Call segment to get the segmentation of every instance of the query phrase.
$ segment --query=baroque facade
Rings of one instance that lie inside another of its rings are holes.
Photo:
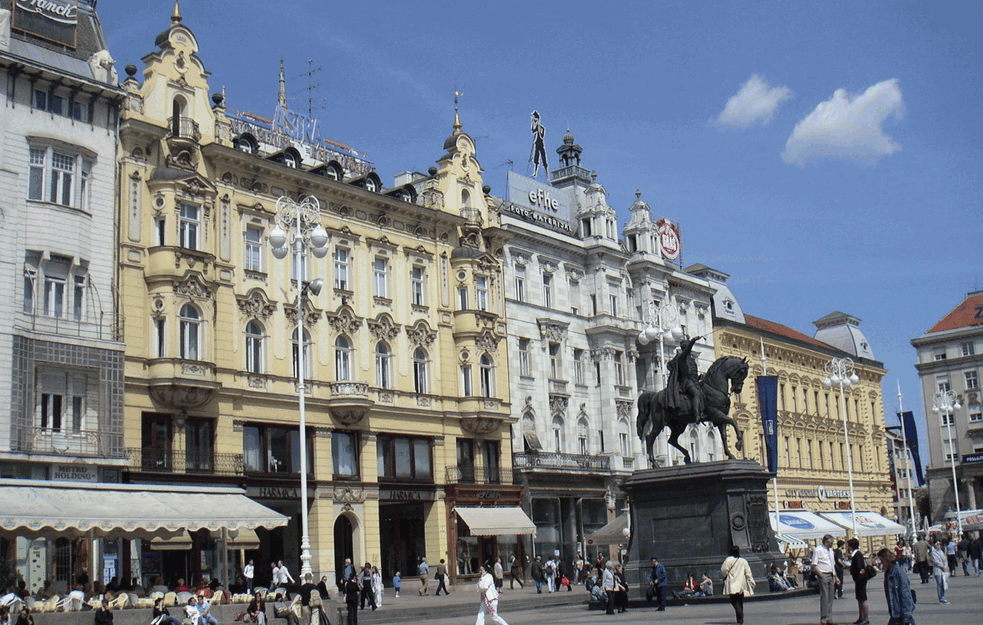
[[[632,221],[625,230],[630,245],[620,238],[617,216],[595,174],[581,165],[582,149],[568,131],[557,151],[560,161],[547,183],[509,172],[507,197],[498,201],[503,227],[510,236],[505,253],[506,306],[513,419],[513,466],[525,496],[524,505],[537,528],[530,555],[558,555],[567,563],[578,553],[592,557],[598,550],[608,553],[611,545],[595,544],[589,536],[617,515],[625,502],[617,484],[633,470],[646,467],[646,455],[635,433],[635,400],[642,389],[655,388],[656,350],[638,345],[638,333],[646,326],[649,301],[671,298],[689,332],[708,337],[695,349],[704,371],[713,353],[710,319],[710,290],[706,282],[678,270],[653,241],[655,226],[648,207],[639,197],[632,209]],[[690,439],[697,459],[712,459],[717,451],[702,428],[691,428],[699,437]],[[671,463],[663,435],[660,439],[662,462]]]
[[[746,314],[726,284],[728,274],[702,265],[687,268],[692,273],[707,278],[716,290],[713,307],[717,355],[746,357],[750,366],[749,379],[731,411],[746,435],[743,456],[765,464],[765,447],[754,377],[761,375],[765,366],[769,375],[778,375],[778,504],[781,510],[805,510],[813,512],[850,511],[848,465],[838,387],[824,388],[824,365],[832,358],[852,358],[860,382],[844,391],[852,463],[856,509],[893,518],[895,494],[890,471],[881,382],[887,370],[877,361],[859,326],[859,320],[843,313],[832,313],[815,322],[817,332],[814,338],[778,323]],[[769,509],[774,509],[776,483],[769,483]]]
[[[0,107],[2,111],[0,163],[0,262],[5,296],[0,309],[0,477],[66,481],[119,482],[126,459],[123,441],[123,346],[118,333],[115,299],[114,200],[118,111],[122,95],[93,2],[80,2],[74,14],[65,17],[44,11],[33,12],[6,0],[0,2]],[[96,540],[0,538],[0,557],[13,562],[32,592],[50,578],[56,589],[67,589],[75,575],[92,564],[118,560],[116,551]]]
[[[155,39],[156,48],[143,58],[144,69],[127,66],[126,103],[120,134],[120,281],[126,344],[125,442],[135,455],[127,476],[131,481],[242,485],[251,497],[292,518],[288,527],[259,534],[260,548],[246,553],[256,560],[260,582],[275,558],[298,570],[300,507],[296,369],[301,357],[305,368],[309,481],[307,500],[315,574],[338,574],[344,558],[377,563],[387,578],[397,570],[414,571],[417,558],[471,560],[493,551],[496,538],[470,536],[453,507],[518,505],[518,489],[511,486],[510,411],[501,262],[502,232],[489,202],[474,144],[457,120],[429,174],[402,174],[393,188],[386,188],[365,157],[336,142],[318,139],[312,121],[288,110],[281,64],[279,104],[274,119],[229,110],[221,92],[212,94],[197,40],[176,7],[169,26]],[[328,233],[327,258],[306,257],[299,277],[289,262],[275,260],[266,239],[276,222],[277,200],[314,196],[321,206],[316,220]],[[193,558],[167,553],[154,564],[194,577],[216,573],[218,552],[208,537],[194,536]],[[320,294],[311,291],[301,312],[296,307],[297,281],[325,280]],[[297,316],[303,315],[305,332],[298,335]]]
[[[917,351],[916,367],[920,379],[929,452],[927,477],[930,493],[933,520],[937,522],[950,513],[955,514],[955,498],[953,489],[952,466],[954,461],[962,510],[976,510],[983,499],[983,401],[980,389],[980,378],[983,370],[983,291],[975,291],[967,294],[957,306],[922,335],[910,341]],[[961,405],[949,415],[933,412],[935,394],[940,391],[952,391]]]

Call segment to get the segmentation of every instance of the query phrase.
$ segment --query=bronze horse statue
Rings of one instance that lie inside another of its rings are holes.
[[[698,421],[712,423],[719,431],[725,453],[730,460],[735,458],[728,448],[726,426],[731,425],[736,433],[735,449],[742,450],[743,438],[736,421],[728,415],[731,406],[730,393],[739,394],[748,374],[748,364],[746,359],[728,355],[715,361],[699,381],[704,403],[704,416]],[[651,466],[656,466],[653,448],[654,443],[665,427],[670,427],[669,444],[682,452],[686,465],[692,461],[689,453],[677,440],[687,426],[697,422],[687,397],[679,409],[665,408],[665,389],[657,392],[647,391],[638,396],[637,435],[644,440]]]

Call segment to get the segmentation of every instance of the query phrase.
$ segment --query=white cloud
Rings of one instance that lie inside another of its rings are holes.
[[[764,124],[769,123],[780,104],[792,96],[791,90],[786,87],[770,87],[759,75],[754,74],[745,82],[735,95],[729,99],[716,121],[717,125],[745,128],[760,122]]]
[[[903,114],[903,101],[898,79],[889,79],[873,85],[859,95],[851,95],[844,89],[837,89],[829,100],[822,102],[808,115],[797,123],[787,141],[782,157],[786,162],[803,165],[811,159],[824,157],[853,159],[869,163],[900,150],[901,146],[883,131],[882,124],[889,117],[900,118]]]

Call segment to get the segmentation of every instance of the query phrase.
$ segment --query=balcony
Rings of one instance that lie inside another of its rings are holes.
[[[171,117],[168,121],[168,140],[183,140],[188,142],[199,143],[201,136],[200,129],[198,124],[194,119],[186,117]]]
[[[197,450],[188,452],[155,448],[128,448],[127,452],[132,470],[156,473],[181,473],[200,475],[239,476],[244,474],[243,454],[215,453]]]
[[[329,396],[327,403],[332,416],[341,423],[345,425],[352,425],[359,422],[372,407],[375,403],[369,396],[369,388],[367,383],[352,381],[329,382]]]
[[[466,224],[470,226],[475,226],[479,227],[483,225],[483,218],[479,209],[471,207],[466,207],[461,209],[461,214],[464,219]]]
[[[78,457],[121,458],[125,457],[121,448],[121,435],[91,430],[71,431],[37,427],[15,428],[13,450],[23,452]]]
[[[456,466],[448,466],[446,469],[446,483],[451,484],[513,484],[512,470],[499,468]]]
[[[604,455],[590,455],[548,452],[533,452],[529,453],[513,454],[513,468],[518,469],[544,469],[564,471],[609,471],[611,467],[611,457]]]
[[[221,385],[216,379],[215,365],[209,362],[171,358],[158,358],[147,361],[148,378],[150,383],[149,393],[154,401],[166,407],[181,410],[198,408],[210,402]]]

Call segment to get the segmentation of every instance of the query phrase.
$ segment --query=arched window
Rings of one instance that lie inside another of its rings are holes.
[[[376,381],[376,385],[381,388],[392,388],[392,372],[391,367],[392,355],[389,347],[385,342],[379,341],[376,346],[375,351]]]
[[[251,154],[255,154],[257,151],[257,146],[255,141],[249,134],[244,134],[239,136],[236,142],[236,146],[240,151]]]
[[[247,324],[245,333],[246,361],[246,369],[251,373],[259,374],[263,372],[263,352],[264,330],[262,324],[255,320],[252,320]]]
[[[564,441],[563,430],[564,422],[562,418],[558,416],[555,416],[552,421],[552,431],[554,447],[554,452],[561,453],[564,449]]]
[[[180,97],[175,97],[172,103],[171,134],[176,137],[181,136],[181,119],[184,115],[184,100]]]
[[[480,392],[483,397],[492,397],[494,393],[494,366],[491,357],[487,354],[483,354],[480,359],[479,363],[480,369]]]
[[[415,391],[420,394],[424,394],[428,393],[428,366],[429,364],[427,352],[421,347],[417,347],[413,354],[413,365],[414,383]]]
[[[466,189],[462,189],[461,196],[461,204],[462,208],[470,208],[471,204],[470,192]]]
[[[303,355],[303,366],[304,378],[308,379],[312,377],[312,369],[310,357],[311,351],[311,341],[309,333],[305,330],[303,336],[303,343],[302,347]],[[301,352],[301,346],[298,340],[298,329],[294,329],[291,337],[292,349],[293,377],[297,378],[299,374],[299,363],[300,365],[299,355]]]
[[[468,397],[473,395],[473,391],[472,368],[470,363],[465,363],[460,365],[460,382],[461,396]]]
[[[180,357],[183,359],[196,360],[201,360],[201,316],[199,311],[193,304],[185,304],[180,310],[179,318],[180,336]]]
[[[590,452],[589,437],[589,425],[587,419],[582,418],[578,420],[577,428],[579,453],[583,455],[588,455]]]
[[[347,381],[351,380],[352,374],[352,349],[350,340],[345,335],[339,335],[335,342],[335,372],[337,381]]]

